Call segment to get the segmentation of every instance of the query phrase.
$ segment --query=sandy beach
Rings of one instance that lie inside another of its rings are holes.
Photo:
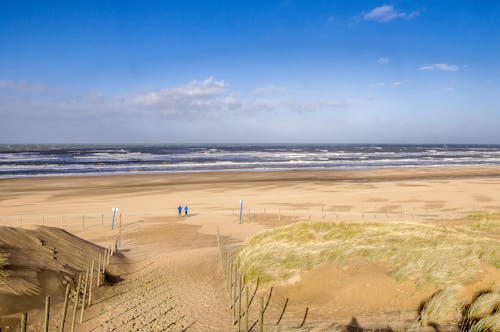
[[[478,167],[407,168],[349,171],[226,172],[88,177],[64,177],[9,179],[0,180],[0,225],[34,231],[36,235],[22,234],[29,238],[45,232],[60,253],[71,250],[56,242],[65,235],[51,232],[52,227],[63,229],[95,246],[76,246],[86,255],[94,257],[99,249],[111,246],[121,231],[120,254],[111,257],[109,272],[113,279],[95,291],[95,303],[86,311],[84,323],[76,325],[78,331],[151,330],[228,331],[232,329],[228,296],[220,263],[216,237],[217,229],[228,245],[237,248],[253,235],[278,226],[300,221],[399,223],[404,222],[454,224],[464,222],[471,214],[500,212],[500,166]],[[306,271],[296,283],[276,285],[270,313],[277,317],[284,298],[290,299],[287,321],[301,323],[304,306],[309,308],[308,324],[323,323],[350,324],[355,317],[356,325],[368,327],[395,326],[413,319],[420,301],[434,292],[435,288],[416,289],[412,283],[399,283],[388,277],[382,267],[368,266],[344,270],[325,266],[311,271]],[[12,276],[26,281],[22,284],[0,285],[0,326],[16,326],[20,311],[29,310],[31,331],[41,328],[44,294],[54,296],[53,326],[57,325],[64,287],[56,282],[58,276],[16,273],[34,264],[35,256],[25,261],[16,261]],[[493,269],[470,284],[470,293],[486,285],[498,286],[498,270]],[[25,248],[21,235],[12,233],[10,247]],[[116,230],[111,230],[111,210],[114,206],[119,208]],[[189,216],[179,218],[175,208],[180,204],[189,206]],[[239,223],[239,200],[244,199],[243,224]],[[0,247],[5,247],[3,232]],[[22,289],[34,289],[33,294]],[[85,265],[82,260],[81,268],[84,273]]]

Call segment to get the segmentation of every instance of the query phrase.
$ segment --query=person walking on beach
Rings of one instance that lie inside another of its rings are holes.
[[[188,206],[187,204],[184,208],[185,214],[186,217],[188,213]]]
[[[182,207],[180,203],[177,209],[178,211],[178,215],[179,217],[182,216]]]

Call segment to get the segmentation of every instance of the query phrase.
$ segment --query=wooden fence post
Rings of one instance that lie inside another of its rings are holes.
[[[28,313],[26,312],[24,312],[21,317],[21,332],[26,332],[27,330],[27,321]]]
[[[98,269],[97,268],[96,279],[96,287],[99,287],[100,285],[100,279],[101,263],[101,253],[99,252]]]
[[[239,277],[238,286],[238,294],[239,292],[238,299],[238,319],[237,328],[238,332],[240,332],[241,326],[241,308],[242,302],[241,304],[242,286],[242,277],[240,273],[238,273]]]
[[[259,301],[259,319],[258,328],[258,332],[262,332],[265,330],[263,329],[264,323],[264,300],[263,296],[260,296]]]
[[[233,290],[233,295],[231,303],[232,304],[233,314],[233,325],[236,320],[236,305],[237,287],[237,267],[235,263],[234,267],[233,276],[234,281],[233,284],[234,285]]]
[[[289,299],[287,297],[286,300],[284,304],[283,308],[279,317],[276,323],[276,326],[278,326],[284,315],[285,311],[286,310]]]
[[[82,281],[82,274],[79,275],[78,284],[74,300],[74,304],[72,320],[71,328],[71,332],[74,332],[75,328],[77,312],[79,302],[79,298]]]
[[[308,313],[309,308],[307,306],[306,308],[303,320],[299,327],[300,328],[302,328],[304,325],[306,321]]]
[[[71,287],[70,283],[68,283],[66,287],[64,304],[63,308],[61,321],[60,323],[60,327],[59,331],[62,332],[64,331],[65,322],[67,314],[68,305],[69,299],[69,295]]]
[[[48,294],[45,299],[45,311],[44,328],[44,332],[48,332],[49,330],[50,312],[50,297]]]
[[[245,302],[246,300],[245,307],[245,326],[244,331],[247,332],[248,332],[249,326],[249,289],[247,284],[246,286],[246,293]]]
[[[82,295],[82,303],[80,317],[80,324],[84,323],[83,322],[83,320],[85,305],[86,295],[89,282],[89,270],[87,267],[83,292]]]
[[[231,258],[229,268],[229,288],[228,286],[230,293],[230,297],[232,301],[232,296],[233,278],[233,262]]]
[[[90,276],[89,289],[88,302],[88,306],[91,306],[91,299],[92,289],[93,277],[95,261],[93,260],[91,261]]]
[[[107,253],[107,249],[105,249],[103,257],[102,268],[102,272],[104,275],[106,267]]]

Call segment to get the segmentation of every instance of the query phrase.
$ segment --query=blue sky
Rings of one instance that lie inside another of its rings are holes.
[[[500,2],[494,1],[127,1],[4,1],[0,2],[0,143],[135,142],[226,142],[439,143],[500,143]]]

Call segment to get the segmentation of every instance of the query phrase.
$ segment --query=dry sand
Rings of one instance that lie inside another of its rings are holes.
[[[0,286],[0,326],[15,326],[21,310],[29,310],[31,330],[40,330],[44,293],[54,296],[52,327],[57,325],[62,290],[61,267],[73,266],[64,272],[74,280],[96,254],[99,246],[106,247],[113,244],[120,230],[110,230],[111,208],[118,207],[121,213],[122,249],[111,261],[107,286],[98,288],[94,293],[95,304],[86,311],[84,325],[77,325],[79,331],[165,330],[220,331],[231,330],[229,305],[217,251],[215,234],[218,226],[222,235],[236,244],[265,229],[300,220],[351,221],[357,222],[442,221],[452,222],[479,211],[500,211],[500,167],[458,167],[450,168],[393,169],[365,171],[301,171],[254,173],[214,173],[58,178],[10,179],[0,180],[0,225],[18,227],[24,230],[0,229],[0,248],[11,252],[8,283]],[[355,318],[361,326],[384,326],[414,318],[418,302],[433,289],[415,291],[414,285],[394,282],[380,268],[363,266],[344,271],[327,266],[303,274],[300,282],[275,288],[275,312],[286,296],[293,299],[285,320],[300,323],[305,305],[310,307],[309,320],[347,324]],[[190,205],[189,217],[176,217],[177,204]],[[45,251],[58,251],[58,264],[49,263],[53,256],[38,256]],[[243,225],[238,224],[239,199],[244,199]],[[37,241],[26,241],[27,231],[32,239],[41,238],[48,244],[44,247]],[[68,229],[71,234],[46,227],[36,228],[32,224]],[[85,240],[73,239],[68,245],[68,238],[73,234]],[[485,276],[483,283],[492,282],[490,277]],[[25,273],[30,265],[35,273]],[[7,241],[6,234],[16,234]]]

